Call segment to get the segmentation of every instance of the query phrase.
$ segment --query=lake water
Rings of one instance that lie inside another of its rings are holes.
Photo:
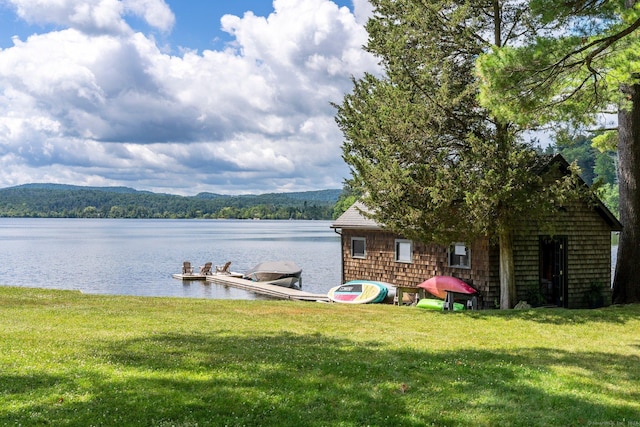
[[[31,219],[0,218],[0,285],[76,290],[87,293],[150,296],[168,296],[221,299],[253,299],[264,298],[245,291],[205,282],[185,282],[171,278],[172,273],[180,273],[183,261],[190,261],[196,268],[209,260],[216,266],[231,260],[231,271],[243,272],[260,262],[270,260],[294,260],[302,269],[302,289],[310,292],[324,293],[341,282],[340,237],[330,227],[331,221],[180,220],[106,219]]]
[[[303,290],[323,294],[341,282],[340,238],[330,227],[331,221],[262,221],[240,220],[44,219],[0,218],[0,285],[76,290],[87,293],[150,296],[169,296],[222,299],[260,299],[265,298],[246,291],[205,282],[184,282],[171,278],[172,273],[180,273],[183,261],[189,260],[196,268],[209,260],[219,266],[231,260],[231,271],[244,272],[261,261],[293,259],[303,270],[302,279]],[[612,249],[612,277],[617,251],[617,244]]]

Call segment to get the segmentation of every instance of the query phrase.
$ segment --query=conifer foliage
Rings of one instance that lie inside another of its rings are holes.
[[[564,132],[590,130],[595,133],[594,144],[603,148],[607,142],[617,140],[620,220],[623,226],[619,241],[613,295],[615,303],[640,302],[640,204],[640,36],[640,0],[574,0],[561,2],[550,0],[529,0],[528,4],[532,15],[544,23],[549,31],[527,40],[521,45],[496,49],[479,59],[478,68],[482,80],[481,99],[483,104],[503,120],[513,120],[526,126],[549,125]],[[605,113],[617,113],[617,127],[599,127],[597,119]]]
[[[516,302],[513,256],[513,234],[518,221],[535,220],[561,203],[566,182],[544,187],[536,171],[539,158],[521,136],[524,129],[512,121],[499,119],[478,103],[479,80],[475,68],[475,60],[482,54],[505,45],[517,44],[534,35],[539,22],[532,21],[526,4],[520,1],[476,0],[373,0],[374,15],[367,25],[369,39],[366,49],[378,57],[385,73],[379,76],[369,75],[354,81],[354,88],[337,107],[337,121],[344,134],[343,157],[352,170],[351,186],[361,189],[364,203],[372,210],[374,218],[390,230],[415,240],[448,244],[454,241],[471,241],[482,236],[490,236],[500,247],[501,308],[511,308]]]

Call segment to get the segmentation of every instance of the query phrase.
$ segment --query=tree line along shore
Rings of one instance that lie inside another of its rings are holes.
[[[195,196],[183,196],[140,191],[125,187],[84,187],[50,184],[29,184],[8,188],[0,189],[0,217],[71,218],[156,218],[179,219],[277,219],[328,220],[332,218],[334,207],[343,190],[325,190],[291,193],[273,193],[257,195],[244,195],[232,196],[209,193],[201,193]]]

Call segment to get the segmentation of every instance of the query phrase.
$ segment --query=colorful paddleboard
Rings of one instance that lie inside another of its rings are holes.
[[[435,276],[418,285],[418,287],[422,288],[438,298],[445,299],[447,291],[464,294],[474,294],[478,291],[460,279],[450,276]]]
[[[382,302],[386,298],[390,284],[384,282],[361,280],[354,280],[333,288],[328,291],[328,298],[333,301],[339,303],[357,304],[376,303]]]
[[[445,301],[436,299],[421,299],[416,305],[417,307],[430,310],[436,310],[443,311]],[[464,305],[460,303],[454,303],[454,311],[458,311],[466,309]]]

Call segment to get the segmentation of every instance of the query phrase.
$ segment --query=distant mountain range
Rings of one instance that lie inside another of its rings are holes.
[[[84,190],[101,191],[119,193],[143,193],[154,194],[153,192],[136,190],[132,188],[120,186],[108,187],[80,186],[63,184],[45,183],[29,183],[31,184],[26,184],[10,187],[0,189],[1,192],[7,190],[9,191],[21,189],[30,190],[34,189],[37,190],[71,190],[75,191],[80,190]]]
[[[134,218],[202,218],[317,219],[331,219],[334,206],[343,191],[338,189],[284,193],[271,193],[255,195],[224,195],[212,193],[200,193],[195,196],[183,196],[139,190],[127,187],[95,187],[58,184],[35,183],[0,189],[0,217]]]

